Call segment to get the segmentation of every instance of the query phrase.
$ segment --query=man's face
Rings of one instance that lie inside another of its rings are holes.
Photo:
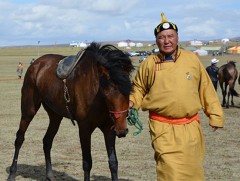
[[[156,44],[158,45],[160,52],[161,52],[165,55],[166,55],[170,56],[174,54],[177,48],[178,42],[178,35],[176,31],[172,29],[168,29],[170,30],[165,30],[157,34],[156,39]]]

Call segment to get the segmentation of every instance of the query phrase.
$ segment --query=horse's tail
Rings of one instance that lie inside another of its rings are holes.
[[[230,91],[233,96],[239,97],[239,95],[237,91],[233,88],[230,88]]]

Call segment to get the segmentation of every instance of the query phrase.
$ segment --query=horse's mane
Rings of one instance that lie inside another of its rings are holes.
[[[93,42],[86,49],[86,54],[90,56],[94,56],[98,64],[102,65],[109,70],[110,79],[118,88],[120,92],[124,95],[129,95],[132,89],[132,86],[130,78],[130,74],[134,69],[131,60],[128,55],[127,55],[122,51],[115,47],[115,46],[108,44],[101,46],[101,44]]]

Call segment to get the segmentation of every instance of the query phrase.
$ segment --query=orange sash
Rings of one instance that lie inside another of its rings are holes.
[[[179,118],[174,118],[161,116],[156,113],[155,113],[151,111],[149,111],[149,118],[160,122],[163,122],[171,124],[176,124],[180,125],[181,124],[185,124],[193,122],[195,120],[200,123],[199,116],[198,118],[198,113],[197,113],[191,117]]]

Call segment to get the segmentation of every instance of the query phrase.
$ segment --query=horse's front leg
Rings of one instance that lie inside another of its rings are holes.
[[[79,133],[80,141],[82,152],[82,166],[84,173],[84,181],[90,181],[90,173],[92,168],[92,164],[91,147],[91,135],[93,131],[90,127],[78,124],[79,128]]]
[[[52,170],[51,155],[51,151],[52,145],[54,138],[57,133],[59,129],[60,124],[63,117],[60,116],[56,114],[50,110],[46,108],[45,108],[47,111],[49,116],[50,122],[46,133],[43,139],[43,148],[45,157],[46,171],[46,179],[49,181],[55,181],[55,179]]]
[[[109,169],[110,169],[112,181],[118,181],[118,162],[116,152],[115,146],[116,136],[114,132],[109,128],[106,129],[101,131],[105,134],[104,135],[105,143],[108,156]]]

